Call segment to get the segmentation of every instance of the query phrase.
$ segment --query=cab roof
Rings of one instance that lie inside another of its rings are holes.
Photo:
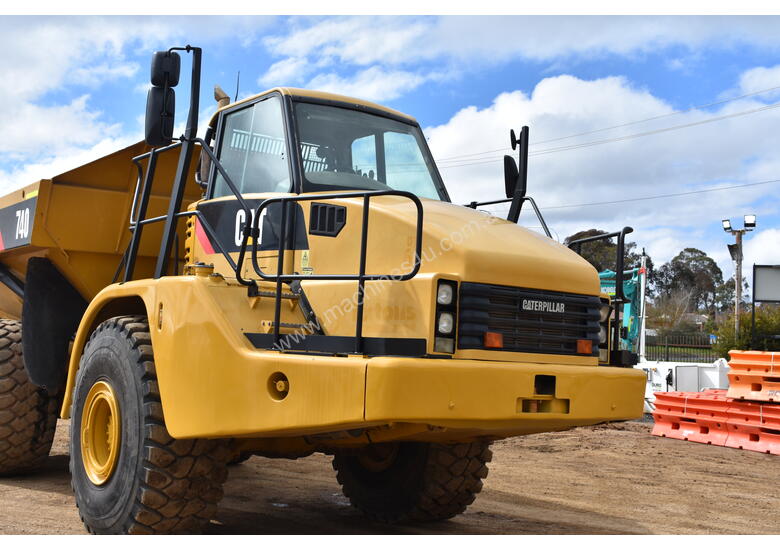
[[[398,111],[375,103],[360,99],[321,91],[287,87],[276,87],[246,98],[228,105],[217,110],[213,116],[211,121],[212,125],[220,112],[242,104],[249,103],[272,92],[277,92],[283,95],[287,96],[303,98],[311,98],[342,103],[346,105],[355,105],[369,108],[387,113],[400,118],[406,119],[412,123],[416,123],[416,118]]]

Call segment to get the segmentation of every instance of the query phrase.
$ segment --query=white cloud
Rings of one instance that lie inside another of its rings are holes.
[[[125,145],[142,138],[137,125],[127,128],[116,122],[117,118],[94,107],[92,99],[101,93],[100,89],[106,82],[126,80],[130,91],[138,86],[132,80],[142,69],[132,58],[141,55],[146,59],[153,51],[196,36],[200,45],[207,46],[209,41],[218,41],[225,36],[244,36],[249,42],[272,18],[155,17],[0,17],[0,75],[0,118],[3,122],[0,134],[0,164],[3,168],[3,187],[26,184],[75,166],[74,162],[86,162],[111,151],[106,147],[120,144]]]
[[[90,146],[83,148],[73,147],[59,151],[57,155],[43,157],[34,162],[30,162],[13,169],[5,170],[0,170],[0,195],[7,193],[15,189],[42,179],[50,178],[114,152],[130,145],[137,140],[126,136],[122,136],[115,138],[105,138]]]
[[[780,84],[780,64],[773,67],[756,67],[744,72],[741,76],[739,82],[739,91],[742,93],[749,93],[761,90],[778,87]],[[767,94],[763,95],[764,98],[777,97],[780,93],[780,89]]]
[[[119,133],[118,125],[110,125],[100,121],[101,112],[88,110],[87,103],[89,96],[84,95],[67,104],[47,107],[29,103],[22,103],[5,113],[3,123],[4,131],[0,133],[0,159],[11,157],[17,158],[38,152],[46,148],[51,152],[82,145],[92,144],[103,136]]]
[[[529,194],[535,197],[547,219],[561,239],[577,231],[593,227],[614,231],[626,225],[636,228],[631,238],[647,248],[656,263],[666,262],[682,248],[692,246],[722,258],[726,246],[719,220],[752,211],[761,216],[776,212],[780,199],[780,185],[768,185],[644,201],[560,209],[554,207],[667,194],[780,178],[780,151],[763,136],[772,135],[780,121],[780,109],[650,136],[567,151],[533,155],[534,151],[598,140],[693,122],[717,115],[739,112],[764,105],[751,98],[723,105],[715,112],[692,111],[626,128],[542,144],[537,142],[673,112],[672,106],[619,76],[588,81],[565,75],[541,80],[530,95],[517,91],[499,95],[487,108],[466,107],[454,115],[447,123],[424,130],[454,202],[500,198],[503,190],[502,155],[512,153],[508,146],[508,129],[530,125]],[[521,222],[528,225],[538,225],[527,206]],[[507,150],[473,155],[478,152],[499,149],[503,145]],[[507,209],[493,206],[492,210],[505,213]]]
[[[776,19],[772,17],[631,16],[593,17],[567,16],[526,16],[368,17],[359,16],[322,19],[290,19],[285,30],[264,39],[265,46],[280,59],[259,80],[269,82],[278,70],[289,67],[301,68],[302,60],[307,59],[307,70],[320,66],[331,75],[358,67],[380,66],[387,71],[416,63],[434,62],[439,66],[466,72],[471,69],[518,59],[557,63],[568,57],[590,58],[608,55],[633,56],[671,46],[686,47],[683,55],[669,61],[671,67],[681,70],[698,59],[696,49],[701,47],[728,48],[748,44],[776,50],[780,47],[780,36],[776,31]]]
[[[435,75],[430,75],[426,77],[406,71],[387,71],[375,66],[359,72],[351,77],[345,78],[333,73],[319,74],[306,85],[310,88],[376,101],[384,101],[393,99],[418,86],[424,81],[435,77]]]
[[[289,84],[299,84],[311,70],[310,64],[306,58],[290,57],[292,58],[286,58],[273,64],[264,75],[258,79],[258,84],[269,87],[283,86]]]
[[[69,76],[69,80],[75,83],[88,86],[98,86],[104,82],[121,78],[130,78],[136,75],[139,71],[140,67],[138,63],[131,62],[129,63],[120,63],[113,65],[109,65],[105,63],[89,67],[78,67],[73,70]]]
[[[775,24],[761,18],[635,17],[490,16],[485,17],[450,16],[434,18],[383,17],[348,17],[302,22],[290,20],[288,33],[266,38],[265,43],[276,55],[300,57],[312,55],[337,59],[342,62],[363,65],[378,63],[395,64],[450,56],[461,60],[478,58],[484,61],[497,61],[515,57],[544,61],[575,54],[596,55],[611,53],[624,55],[674,44],[693,46],[715,40],[779,43],[771,30]]]
[[[759,230],[752,234],[747,234],[743,245],[744,253],[744,265],[748,266],[753,264],[780,265],[780,229],[772,228],[771,229]]]

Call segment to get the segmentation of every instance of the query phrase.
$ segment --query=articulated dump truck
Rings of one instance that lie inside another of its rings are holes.
[[[525,156],[504,159],[510,219],[498,219],[469,206],[452,205],[416,120],[404,114],[366,101],[318,92],[280,88],[219,108],[204,138],[196,137],[201,49],[188,46],[154,54],[144,141],[57,176],[17,190],[0,199],[0,472],[7,476],[34,469],[47,459],[57,418],[70,419],[70,469],[76,502],[87,531],[94,533],[173,533],[202,531],[215,516],[230,465],[253,455],[293,459],[319,452],[332,455],[336,477],[353,506],[376,522],[440,521],[461,514],[481,490],[491,457],[490,443],[503,438],[638,417],[643,413],[644,375],[630,366],[627,354],[611,347],[619,327],[595,269],[575,252],[516,223],[522,205],[534,201],[525,194]],[[192,57],[191,97],[185,133],[173,139],[174,87],[179,83],[180,51]],[[511,142],[527,154],[527,132]]]

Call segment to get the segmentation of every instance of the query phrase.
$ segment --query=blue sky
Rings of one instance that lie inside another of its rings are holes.
[[[0,175],[4,190],[54,175],[141,139],[149,60],[153,50],[190,43],[204,47],[202,117],[213,112],[212,86],[218,83],[233,96],[237,71],[241,70],[241,98],[278,84],[308,87],[371,99],[416,116],[422,125],[452,196],[458,201],[499,198],[502,188],[501,147],[508,147],[508,129],[531,126],[530,188],[560,240],[579,229],[635,227],[634,240],[660,264],[687,246],[700,247],[716,259],[727,276],[733,272],[720,219],[756,212],[760,227],[746,241],[746,263],[780,263],[780,183],[651,200],[575,208],[571,205],[685,192],[780,179],[780,109],[761,109],[780,101],[780,89],[727,101],[780,85],[780,19],[771,16],[751,17],[532,17],[173,17],[155,18],[133,17],[1,17],[0,102]],[[187,100],[186,83],[178,89],[179,122],[183,124]],[[554,151],[548,149],[577,144],[588,146]],[[588,134],[557,141],[548,140],[582,133]],[[530,226],[539,225],[529,217],[520,221]]]

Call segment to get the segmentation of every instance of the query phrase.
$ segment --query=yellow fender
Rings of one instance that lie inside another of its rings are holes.
[[[82,353],[89,338],[96,326],[105,320],[118,315],[137,314],[146,314],[151,324],[154,300],[154,286],[149,280],[143,280],[108,286],[96,295],[89,305],[79,325],[70,356],[65,393],[60,415],[64,419],[69,419],[76,376],[79,366]]]

